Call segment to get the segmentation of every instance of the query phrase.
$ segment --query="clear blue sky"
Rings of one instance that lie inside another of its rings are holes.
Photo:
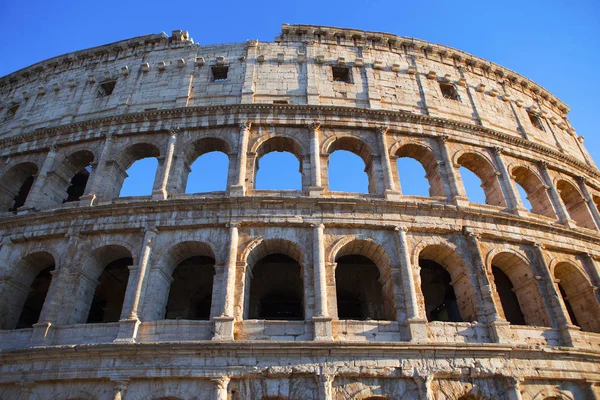
[[[44,59],[70,52],[142,35],[177,29],[187,30],[197,43],[206,44],[237,42],[253,39],[270,42],[279,33],[282,22],[335,26],[385,32],[421,39],[454,47],[510,68],[543,86],[571,107],[570,120],[579,134],[585,136],[585,145],[596,161],[600,163],[600,140],[596,120],[600,90],[600,0],[469,1],[300,1],[292,2],[272,1],[254,2],[232,1],[162,2],[155,1],[133,2],[41,1],[36,0],[26,2],[0,1],[0,32],[4,38],[0,43],[0,77]]]

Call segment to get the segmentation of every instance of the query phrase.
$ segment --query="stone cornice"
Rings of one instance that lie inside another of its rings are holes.
[[[257,116],[252,118],[256,123],[272,124],[279,116],[284,117],[290,114],[290,121],[297,121],[298,113],[306,112],[306,121],[300,123],[314,120],[315,114],[319,115],[325,126],[327,122],[324,117],[328,116],[357,118],[370,119],[374,127],[381,124],[382,118],[389,125],[390,131],[402,131],[393,123],[411,122],[443,128],[449,128],[468,133],[475,133],[485,138],[492,137],[502,142],[536,151],[550,157],[560,162],[565,162],[595,177],[600,179],[600,171],[571,156],[562,153],[544,145],[478,125],[461,122],[444,118],[421,115],[405,111],[396,111],[334,106],[306,105],[244,104],[174,108],[162,110],[155,110],[90,119],[90,120],[61,126],[39,129],[9,138],[0,139],[0,148],[16,145],[45,138],[56,137],[67,133],[71,134],[96,129],[115,127],[124,124],[144,122],[154,120],[160,120],[164,122],[162,129],[168,129],[170,120],[179,117],[187,117],[191,114],[201,114],[206,116],[239,114],[238,119],[250,119],[251,114]],[[261,121],[262,117],[270,121]]]

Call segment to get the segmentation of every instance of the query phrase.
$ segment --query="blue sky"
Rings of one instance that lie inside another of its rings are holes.
[[[175,29],[187,30],[197,43],[204,44],[237,42],[252,38],[270,42],[279,32],[282,23],[295,23],[336,26],[391,33],[421,39],[454,47],[507,67],[537,82],[570,106],[570,119],[577,132],[586,138],[584,143],[596,161],[600,163],[600,136],[597,131],[596,117],[600,92],[600,4],[599,0],[470,1],[312,1],[283,2],[279,1],[245,2],[239,1],[159,2],[155,1],[133,2],[41,1],[36,0],[26,2],[0,1],[0,33],[4,39],[0,43],[0,77],[39,61],[65,53],[151,33],[170,32]]]

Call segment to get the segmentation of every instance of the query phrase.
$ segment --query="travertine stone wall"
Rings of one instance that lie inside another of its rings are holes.
[[[507,69],[452,48],[388,34],[324,27],[285,24],[275,41],[200,46],[184,32],[144,36],[53,58],[0,79],[0,398],[13,399],[428,399],[599,399],[600,303],[600,173],[567,119],[568,107],[535,83]],[[263,258],[278,254],[299,267],[302,318],[250,319],[251,287],[268,287],[268,279],[252,270]],[[166,319],[170,309],[187,307],[181,297],[168,308],[177,266],[192,256],[215,261],[208,320]],[[336,283],[336,267],[345,256],[364,257],[376,267],[363,284],[382,303],[366,307],[385,318],[343,319],[337,312],[343,279]],[[298,158],[302,178],[300,191],[256,190],[255,181],[259,159],[272,151],[288,151]],[[420,267],[424,261],[437,264],[448,274],[461,321],[430,320]],[[129,259],[118,321],[86,324],[108,265]],[[330,191],[328,172],[330,155],[336,150],[349,150],[363,159],[370,186],[365,194]],[[185,195],[191,164],[210,151],[224,152],[229,160],[226,191]],[[118,197],[128,169],[138,158],[157,157],[158,163],[151,196]],[[428,197],[402,195],[402,185],[412,177],[398,174],[397,158],[412,157],[423,165],[430,188]],[[36,276],[50,267],[51,282],[33,326],[19,326],[29,294],[37,291]],[[526,324],[510,323],[493,267],[506,275]],[[468,168],[481,179],[487,204],[469,202],[459,169]],[[93,168],[79,200],[65,202],[72,177],[89,164]],[[515,184],[524,187],[533,210],[526,210]],[[13,207],[28,178],[33,183],[20,204]],[[219,68],[227,68],[226,78],[214,79]]]

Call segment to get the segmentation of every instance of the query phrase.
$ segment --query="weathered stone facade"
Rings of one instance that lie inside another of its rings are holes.
[[[600,174],[566,117],[569,108],[541,87],[511,71],[455,49],[392,35],[334,28],[286,24],[274,43],[255,42],[209,46],[195,45],[185,32],[141,37],[57,57],[0,78],[0,207],[0,399],[489,399],[600,399],[600,296],[596,290],[600,283]],[[302,191],[255,190],[256,162],[266,153],[286,150],[301,160]],[[332,192],[328,184],[328,157],[336,150],[349,150],[363,158],[369,178],[369,194]],[[184,194],[190,165],[203,153],[221,151],[230,157],[226,192]],[[160,160],[152,196],[118,198],[129,165],[147,156]],[[430,197],[403,196],[396,166],[398,157],[412,157],[424,165],[430,185]],[[459,170],[462,165],[481,178],[487,204],[469,203]],[[524,187],[533,208],[525,210],[514,183]]]

